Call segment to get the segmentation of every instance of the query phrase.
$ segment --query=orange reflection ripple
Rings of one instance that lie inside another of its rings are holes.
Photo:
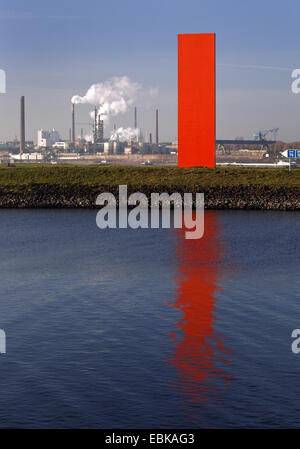
[[[175,347],[173,357],[167,361],[176,366],[178,374],[178,381],[173,385],[182,396],[189,402],[210,404],[215,401],[222,402],[222,389],[230,382],[230,376],[228,372],[230,361],[228,355],[232,352],[224,347],[223,337],[215,332],[214,325],[216,318],[214,314],[216,299],[215,294],[219,288],[217,284],[222,266],[222,260],[223,252],[218,238],[219,230],[218,218],[215,211],[205,211],[205,232],[203,238],[198,240],[185,240],[185,229],[176,230],[178,241],[175,253],[178,265],[178,271],[176,276],[177,292],[177,297],[170,305],[182,311],[182,320],[175,325],[180,329],[175,329],[170,335],[173,339]]]

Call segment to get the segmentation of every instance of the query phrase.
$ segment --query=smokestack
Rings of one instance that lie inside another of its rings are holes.
[[[25,97],[23,96],[21,96],[20,107],[20,155],[21,157],[23,153],[25,148]]]
[[[136,130],[137,126],[137,109],[135,106],[134,111],[134,127]]]
[[[96,106],[95,105],[94,112],[94,144],[96,144],[98,139],[98,130],[97,117],[98,111]]]
[[[100,142],[103,142],[104,138],[104,123],[102,119],[101,121],[101,117],[99,114],[98,119],[98,137],[100,140]]]
[[[156,143],[157,147],[159,143],[158,128],[158,109],[156,109]]]
[[[75,105],[76,104],[72,103],[72,137],[71,141],[74,146],[75,144]]]
[[[152,133],[149,133],[149,144],[152,145]]]

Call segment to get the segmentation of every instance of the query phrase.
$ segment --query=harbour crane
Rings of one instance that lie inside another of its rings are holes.
[[[277,138],[277,134],[279,130],[279,128],[274,128],[272,129],[259,131],[253,135],[254,139],[258,141],[261,145],[261,151],[265,150],[266,152],[265,156],[263,157],[267,157],[275,154],[273,149],[271,149],[269,145],[275,143]],[[266,138],[268,134],[273,134],[273,140],[267,140]]]
[[[280,128],[272,128],[274,129],[262,130],[258,131],[257,133],[253,134],[253,140],[245,140],[242,138],[233,139],[229,140],[216,140],[217,151],[223,150],[223,154],[230,154],[230,149],[226,149],[226,145],[237,145],[241,146],[250,145],[260,146],[262,157],[276,156],[273,149],[271,145],[276,144],[277,134]],[[266,138],[268,134],[273,134],[273,140],[267,140]],[[265,153],[262,152],[265,151]]]
[[[275,129],[263,130],[259,131],[252,136],[257,140],[258,140],[262,141],[267,140],[266,137],[268,134],[273,134],[273,139],[275,142],[277,138],[277,134],[279,130],[279,128],[273,128]]]

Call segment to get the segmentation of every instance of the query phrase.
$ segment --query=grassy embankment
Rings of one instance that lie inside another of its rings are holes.
[[[215,169],[197,168],[158,167],[114,166],[82,166],[60,165],[54,166],[46,165],[18,165],[14,167],[0,167],[0,187],[3,191],[7,187],[18,186],[23,187],[33,185],[50,185],[69,186],[73,185],[82,186],[117,186],[124,183],[130,186],[146,186],[155,188],[166,187],[170,189],[190,187],[199,191],[199,187],[207,188],[212,187],[257,186],[300,188],[300,169],[292,169],[290,173],[287,168],[264,168],[220,167]]]
[[[0,167],[0,208],[91,208],[96,207],[96,198],[100,192],[112,192],[118,199],[118,186],[125,183],[128,187],[128,194],[139,191],[145,194],[150,200],[152,192],[185,193],[204,193],[205,199],[205,208],[210,209],[246,209],[269,210],[300,210],[300,169],[294,169],[289,172],[287,168],[267,168],[219,167],[215,169],[195,168],[180,169],[176,167],[114,166],[18,165],[14,167]]]

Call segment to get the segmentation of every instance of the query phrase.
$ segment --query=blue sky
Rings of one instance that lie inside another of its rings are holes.
[[[70,124],[70,98],[76,94],[82,95],[92,83],[103,81],[114,75],[126,75],[146,88],[155,87],[159,89],[159,95],[148,104],[139,103],[139,123],[144,131],[154,131],[154,110],[157,106],[160,111],[160,133],[162,139],[174,139],[177,134],[177,33],[215,32],[217,37],[217,137],[232,138],[239,136],[250,137],[258,129],[280,127],[279,137],[286,140],[300,139],[299,119],[300,105],[300,96],[291,93],[291,70],[300,67],[300,46],[299,31],[300,5],[298,1],[270,1],[266,0],[246,2],[231,0],[180,0],[134,0],[106,2],[99,0],[86,2],[77,0],[27,1],[2,0],[0,4],[0,68],[7,72],[7,94],[0,96],[0,140],[11,138],[18,134],[18,99],[20,95],[26,95],[27,125],[27,138],[35,138],[37,128],[57,128],[63,137],[67,137]],[[133,112],[116,118],[118,125],[131,126]],[[77,117],[78,121],[85,122],[89,120],[87,107],[79,107]]]

